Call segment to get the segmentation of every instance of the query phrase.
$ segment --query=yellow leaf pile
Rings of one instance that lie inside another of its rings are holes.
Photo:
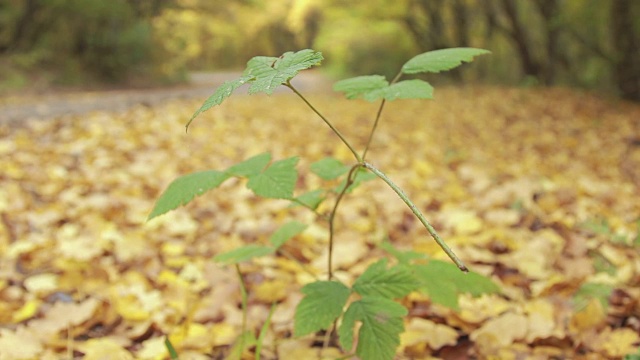
[[[196,119],[186,135],[182,126],[201,102],[181,99],[153,107],[140,106],[121,113],[96,112],[47,120],[31,120],[19,125],[0,124],[0,359],[114,358],[125,359],[166,359],[164,340],[167,336],[183,358],[222,358],[228,355],[242,328],[239,284],[234,270],[211,262],[213,255],[251,243],[264,243],[279,224],[293,217],[312,225],[283,248],[289,256],[266,257],[241,266],[249,293],[248,328],[257,332],[266,320],[272,302],[278,302],[263,348],[263,358],[303,358],[317,355],[310,339],[289,339],[300,286],[325,275],[327,234],[323,221],[284,202],[255,198],[241,180],[231,180],[187,206],[147,223],[145,219],[162,190],[177,176],[205,169],[223,169],[250,156],[269,150],[275,159],[301,155],[299,194],[322,183],[307,171],[310,163],[330,155],[352,164],[351,154],[303,103],[289,95],[234,97]],[[458,313],[432,302],[427,295],[413,294],[403,301],[410,309],[398,359],[533,358],[619,358],[637,351],[640,339],[640,260],[638,256],[640,207],[640,107],[563,90],[532,90],[473,87],[438,90],[435,102],[402,101],[389,103],[367,158],[406,191],[453,249],[472,269],[492,278],[502,288],[502,295],[461,296]],[[447,258],[395,194],[378,180],[364,185],[346,199],[338,215],[335,253],[336,277],[349,284],[382,252],[374,246],[387,236],[397,248],[415,250],[440,259]],[[316,94],[309,98],[358,147],[363,147],[376,108],[369,103]],[[574,296],[584,283],[604,284],[614,289],[610,296],[577,301]],[[330,358],[340,356],[336,348],[324,353]]]

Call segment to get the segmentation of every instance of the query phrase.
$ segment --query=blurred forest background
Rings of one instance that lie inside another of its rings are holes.
[[[351,0],[109,0],[0,0],[0,91],[27,89],[46,89],[52,86],[86,86],[90,84],[116,84],[128,86],[162,85],[182,82],[192,71],[223,71],[243,68],[247,60],[256,55],[276,56],[286,51],[312,47],[325,54],[325,70],[335,77],[375,73],[393,76],[401,64],[417,53],[441,48],[467,46],[491,49],[493,56],[479,60],[477,65],[452,73],[439,81],[481,81],[487,83],[529,86],[535,85],[568,86],[593,90],[640,102],[640,1],[634,0]]]

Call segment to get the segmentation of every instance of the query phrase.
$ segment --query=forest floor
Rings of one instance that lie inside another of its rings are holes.
[[[300,286],[326,276],[327,223],[301,208],[290,208],[288,202],[258,199],[246,189],[244,180],[231,180],[187,205],[151,221],[146,220],[158,197],[176,177],[205,169],[225,169],[253,155],[269,150],[275,160],[300,155],[297,195],[321,185],[336,186],[307,173],[311,163],[328,156],[353,164],[352,154],[300,100],[284,91],[272,96],[234,96],[198,117],[185,134],[184,124],[213,90],[209,83],[188,89],[11,97],[0,100],[0,226],[0,359],[116,358],[127,359],[166,359],[165,337],[169,338],[183,359],[221,359],[228,355],[242,328],[241,297],[235,269],[214,263],[211,257],[247,244],[264,243],[278,226],[292,218],[311,225],[285,245],[293,257],[271,255],[240,266],[248,287],[248,328],[257,333],[271,315],[261,354],[263,359],[317,359],[318,343],[313,337],[292,337],[294,309],[301,299]],[[619,359],[637,352],[640,345],[640,127],[640,106],[565,89],[521,89],[474,86],[436,88],[434,101],[400,101],[388,103],[367,158],[406,191],[446,241],[471,270],[492,279],[500,288],[500,293],[475,296],[460,292],[453,307],[437,302],[436,293],[413,293],[399,301],[409,309],[396,359]],[[348,285],[371,263],[387,255],[378,246],[386,238],[397,248],[424,254],[433,259],[448,260],[407,207],[380,181],[367,182],[346,197],[336,218],[335,277]],[[314,92],[308,97],[359,150],[364,146],[377,105],[362,101],[349,101],[327,92]],[[348,356],[353,350],[330,348],[323,353],[329,359]],[[247,349],[244,358],[253,358],[254,347]],[[309,79],[309,89],[319,80]]]
[[[235,79],[242,74],[238,72],[196,72],[189,75],[189,81],[185,84],[177,86],[141,89],[89,90],[79,90],[49,89],[41,93],[36,89],[30,89],[20,92],[13,92],[0,97],[0,122],[7,122],[18,123],[26,119],[35,118],[43,119],[85,113],[92,111],[101,111],[122,112],[136,105],[154,106],[171,100],[182,99],[200,98],[210,95],[216,87],[226,81]],[[322,91],[328,88],[328,79],[318,72],[307,71],[300,74],[292,82],[303,91]],[[277,91],[288,91],[288,89],[282,88]],[[241,93],[243,89],[239,89],[237,93]]]

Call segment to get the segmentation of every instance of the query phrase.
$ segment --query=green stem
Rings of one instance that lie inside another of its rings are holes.
[[[287,82],[287,83],[283,85],[289,88],[297,95],[319,116],[330,128],[342,141],[348,148],[352,153],[358,162],[361,163],[362,159],[355,150],[338,130],[332,125],[330,121],[319,112],[300,92],[299,93],[291,83]]]
[[[328,280],[331,281],[333,274],[332,264],[334,241],[334,222],[335,216],[337,212],[338,207],[348,188],[353,184],[354,178],[355,170],[363,165],[359,163],[352,167],[348,175],[347,180],[344,187],[337,197],[336,201],[332,210],[329,217],[329,234],[328,257]]]
[[[244,349],[244,336],[246,331],[247,323],[248,303],[248,299],[246,285],[243,278],[240,268],[239,264],[235,264],[236,273],[239,279],[240,284],[241,296],[242,317],[241,340],[240,348],[242,352]]]
[[[368,151],[378,124],[386,101],[387,100],[383,98],[377,112],[375,120],[368,138],[367,143],[362,156],[362,161],[364,161],[366,157]],[[394,78],[390,84],[394,84],[400,79],[403,74],[401,70]]]
[[[464,272],[468,272],[467,268],[464,264],[437,233],[433,227],[415,205],[399,187],[389,179],[386,175],[369,163],[365,162],[361,165],[373,172],[373,173],[387,183],[405,203],[419,220],[442,249],[457,266],[461,270]]]

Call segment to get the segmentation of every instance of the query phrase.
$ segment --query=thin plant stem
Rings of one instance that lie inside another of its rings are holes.
[[[288,87],[306,103],[309,108],[319,116],[330,128],[341,140],[348,148],[352,153],[356,159],[359,164],[363,161],[360,156],[351,145],[337,129],[333,125],[330,121],[315,108],[291,83],[287,82],[284,86]]]
[[[337,212],[338,207],[348,188],[353,184],[355,171],[363,165],[359,163],[354,165],[349,172],[345,185],[341,192],[339,193],[333,208],[330,214],[329,219],[329,233],[328,256],[328,281],[332,280],[333,274],[332,264],[334,241],[334,222],[335,216]]]
[[[468,272],[468,268],[464,264],[437,233],[431,224],[426,219],[424,216],[416,206],[398,186],[394,183],[383,173],[371,164],[366,162],[365,161],[362,165],[384,181],[389,186],[395,191],[397,195],[401,198],[423,225],[436,242],[455,264],[458,268],[464,272]]]
[[[362,161],[365,161],[366,156],[369,149],[380,118],[386,102],[386,99],[383,98],[377,112],[375,120],[368,138],[367,143],[362,155]],[[391,83],[392,84],[396,83],[400,79],[403,74],[401,70],[394,78]]]

